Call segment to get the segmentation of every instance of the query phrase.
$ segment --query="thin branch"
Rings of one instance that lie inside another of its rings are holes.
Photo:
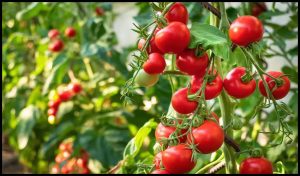
[[[239,145],[240,144],[238,144],[231,138],[226,134],[225,135],[225,143],[229,145],[234,149],[235,149],[236,152],[240,152],[241,151]]]
[[[221,19],[221,15],[220,11],[207,2],[199,2],[203,7],[207,9],[220,19]]]

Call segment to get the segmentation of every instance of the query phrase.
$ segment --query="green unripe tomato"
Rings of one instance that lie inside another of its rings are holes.
[[[147,73],[142,69],[137,73],[136,79],[136,83],[141,86],[148,87],[150,87],[156,84],[159,79],[159,74],[151,74],[151,75]],[[136,75],[136,72],[135,73]]]

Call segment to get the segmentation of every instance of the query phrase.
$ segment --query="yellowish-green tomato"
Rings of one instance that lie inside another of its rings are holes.
[[[159,74],[151,74],[151,75],[147,73],[142,69],[140,69],[136,77],[136,80],[135,80],[138,85],[146,87],[150,87],[156,84],[159,79]]]

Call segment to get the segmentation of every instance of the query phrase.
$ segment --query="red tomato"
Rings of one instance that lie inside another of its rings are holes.
[[[162,54],[162,53],[158,48],[155,43],[155,37],[156,33],[161,29],[157,28],[156,29],[153,36],[150,41],[149,47],[147,49],[147,53],[149,54],[154,53],[158,53]],[[146,40],[144,39],[140,39],[138,43],[138,49],[141,50],[142,50],[143,47],[146,42]]]
[[[162,152],[160,152],[156,154],[154,158],[154,161],[153,161],[155,165],[156,170],[157,169],[161,169],[160,168],[162,157]]]
[[[222,145],[224,141],[224,132],[222,128],[217,124],[214,122],[209,120],[205,120],[199,127],[193,129],[192,132],[188,137],[188,142],[191,143],[193,136],[195,145],[197,145],[197,148],[201,153],[206,154],[214,152],[218,150]],[[192,137],[191,135],[192,133]]]
[[[205,99],[208,100],[215,98],[222,92],[223,86],[223,82],[219,74],[218,74],[214,80],[210,82],[207,82],[205,89]],[[201,88],[203,81],[203,77],[196,76],[192,76],[191,85],[192,90],[199,90]]]
[[[162,161],[164,168],[165,166],[166,171],[172,174],[181,174],[186,173],[193,169],[196,163],[192,160],[192,150],[188,148],[189,147],[185,144],[179,144],[179,145],[168,147],[162,154]]]
[[[61,102],[61,101],[59,98],[55,100],[50,100],[48,104],[48,107],[51,108],[58,109],[59,106]]]
[[[59,31],[57,29],[53,29],[48,32],[48,36],[51,40],[57,38],[59,35]]]
[[[272,163],[265,158],[261,157],[254,158],[252,157],[253,158],[248,158],[243,161],[242,162],[240,165],[240,174],[273,174]]]
[[[60,40],[58,39],[49,44],[48,49],[53,52],[58,52],[62,50],[64,46],[63,42]]]
[[[63,152],[66,151],[68,151],[70,153],[72,153],[73,148],[72,147],[72,143],[70,142],[64,142],[66,143],[61,143],[59,146],[59,150]]]
[[[58,92],[59,97],[61,100],[62,101],[67,101],[71,99],[74,95],[73,91],[66,89],[68,90],[63,90]]]
[[[84,168],[83,169],[80,173],[83,174],[89,174],[90,172],[90,170],[86,167]]]
[[[185,6],[180,2],[176,2],[169,10],[166,14],[165,16],[168,23],[170,23],[176,21],[181,22],[185,24],[189,23],[188,22],[189,15],[187,10]]]
[[[279,77],[283,75],[283,73],[275,71],[269,71],[268,74],[276,78],[283,80],[283,84],[280,86],[276,88],[274,88],[276,84],[275,85],[275,81],[273,81],[273,79],[268,76],[265,75],[264,78],[265,79],[267,83],[269,88],[272,92],[273,97],[277,100],[280,99],[284,98],[288,93],[290,89],[290,81],[287,76]],[[262,80],[259,80],[258,86],[261,94],[266,97],[267,97],[267,93],[263,84]]]
[[[199,102],[193,101],[188,100],[188,88],[181,88],[177,92],[176,91],[172,97],[171,104],[172,102],[172,107],[173,107],[175,111],[181,114],[187,114],[191,113],[196,110],[198,103]]]
[[[104,9],[100,7],[96,7],[95,11],[97,15],[97,16],[101,16],[104,15]]]
[[[263,2],[258,3],[260,2],[254,2],[254,4],[252,6],[251,11],[251,15],[258,17],[259,15],[267,10],[266,4]]]
[[[176,64],[179,70],[190,75],[197,75],[202,76],[204,75],[209,61],[208,56],[205,52],[202,56],[198,57],[195,54],[195,49],[185,49],[184,51],[177,55],[176,60]]]
[[[61,172],[63,174],[68,174],[70,172],[66,164],[63,166],[62,165]]]
[[[56,155],[55,160],[55,162],[59,164],[60,163],[64,161],[65,159],[65,158],[62,153],[58,153],[60,154]]]
[[[55,164],[51,169],[51,173],[54,174],[59,174],[60,170],[59,164]]]
[[[261,40],[263,36],[264,29],[262,24],[256,17],[252,16],[240,16],[230,25],[229,32],[229,36],[232,42],[240,46],[247,46],[252,43],[255,42],[257,42]]]
[[[169,138],[170,135],[174,132],[175,132],[176,128],[177,127],[165,126],[161,123],[159,123],[156,129],[155,133],[156,141],[158,141],[158,142],[164,138]],[[184,135],[178,139],[180,143],[184,143],[186,140],[186,135]],[[183,134],[187,131],[185,130],[181,130],[180,134]]]
[[[165,170],[155,170],[150,174],[171,174]]]
[[[157,32],[155,36],[155,43],[159,50],[163,52],[164,53],[170,53],[177,54],[181,52],[186,48],[188,47],[190,40],[190,32],[186,25],[184,23],[178,22],[171,22],[164,28]]]
[[[80,83],[76,82],[72,83],[71,82],[68,86],[68,89],[72,91],[76,94],[82,91],[82,87]]]
[[[50,115],[56,116],[57,110],[56,108],[52,108],[48,109],[48,116],[52,116]]]
[[[74,37],[76,35],[76,31],[73,27],[70,27],[66,28],[65,32],[65,36],[66,36],[70,38]]]
[[[88,162],[87,159],[83,158],[78,158],[76,161],[76,165],[79,167],[83,168],[87,166]]]
[[[143,64],[143,67],[144,71],[148,73],[149,74],[159,74],[163,72],[166,66],[166,63],[164,58],[161,54],[157,53],[151,53],[149,56],[148,60]]]
[[[240,99],[245,98],[249,96],[255,91],[256,87],[256,83],[254,79],[247,83],[244,83],[241,78],[246,72],[246,69],[243,67],[235,67],[237,68],[232,69],[226,76],[223,82],[223,84],[224,88],[229,95],[235,98]]]

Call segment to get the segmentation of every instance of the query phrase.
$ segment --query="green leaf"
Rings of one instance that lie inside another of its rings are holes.
[[[283,67],[282,68],[282,72],[286,74],[289,74],[289,79],[293,82],[297,83],[298,85],[298,72],[294,69],[290,67],[286,66],[285,66]]]
[[[293,39],[297,37],[297,32],[296,32],[289,28],[291,27],[288,26],[283,26],[279,28],[274,31],[274,33],[275,33],[282,37],[282,38],[289,39]]]
[[[134,157],[138,154],[146,137],[148,136],[152,129],[154,129],[157,125],[156,121],[155,123],[154,120],[155,119],[150,119],[144,126],[139,129],[135,137],[131,140],[130,141],[127,145],[123,153],[123,158],[126,158],[127,155]]]
[[[297,56],[298,54],[298,45],[288,51],[288,55],[289,54],[292,56]]]
[[[226,59],[229,57],[230,44],[228,42],[226,35],[217,28],[213,26],[206,24],[197,23],[193,23],[192,25],[191,32],[191,42],[189,46],[189,48],[193,48],[197,47],[198,44],[201,44],[204,48],[208,48],[212,49],[212,50],[216,56]]]
[[[27,146],[29,138],[32,132],[32,130],[36,122],[40,116],[40,113],[38,108],[32,105],[30,105],[22,110],[19,115],[18,120],[19,118],[18,123],[16,128],[17,132],[18,148],[22,150],[23,149]]]
[[[73,109],[74,103],[71,101],[67,102],[65,102],[61,103],[58,109],[56,116],[56,118],[60,119],[61,118],[66,114],[72,111]]]
[[[99,47],[97,44],[93,44],[85,43],[82,48],[81,51],[81,55],[84,57],[89,57],[97,54],[98,53],[98,49]]]
[[[45,9],[45,7],[43,3],[41,2],[34,2],[28,6],[23,10],[19,12],[16,14],[16,18],[18,21],[23,20],[28,20],[39,15],[41,11]]]
[[[285,12],[280,11],[276,9],[275,11],[270,10],[263,13],[259,16],[260,21],[261,20],[265,20],[270,19],[275,16],[276,16],[284,15],[285,13]]]
[[[276,171],[281,174],[285,174],[285,167],[282,161],[278,161],[275,166],[276,166]]]

